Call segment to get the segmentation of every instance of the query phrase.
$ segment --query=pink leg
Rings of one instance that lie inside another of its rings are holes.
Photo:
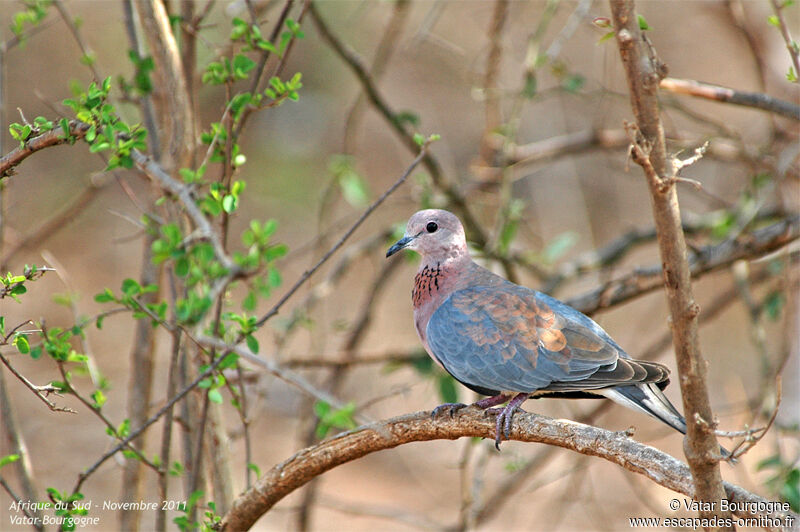
[[[529,394],[525,393],[520,393],[515,396],[497,416],[496,427],[496,433],[495,446],[499,452],[500,441],[501,442],[503,438],[507,439],[509,438],[514,414],[529,397]],[[488,399],[497,399],[495,397]]]
[[[484,410],[488,408],[502,404],[509,400],[510,396],[505,394],[500,394],[495,396],[487,397],[476,402],[471,405]],[[432,417],[435,417],[444,411],[447,411],[451,417],[460,410],[467,407],[467,405],[460,403],[446,403],[436,407],[432,412]]]

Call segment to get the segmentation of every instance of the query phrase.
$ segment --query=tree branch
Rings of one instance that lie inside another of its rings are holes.
[[[5,156],[0,157],[0,180],[9,175],[13,175],[15,167],[22,163],[28,157],[38,151],[49,147],[72,142],[76,139],[82,139],[90,128],[90,124],[82,122],[78,120],[71,120],[69,123],[69,131],[67,136],[60,126],[35,137],[25,142],[24,145],[15,149]]]
[[[696,277],[729,266],[736,261],[754,259],[776,250],[795,240],[800,239],[800,215],[792,217],[721,243],[704,247],[690,254],[689,261],[691,276]],[[565,300],[568,304],[584,313],[591,314],[603,308],[609,307],[653,291],[663,285],[662,268],[660,264],[645,268],[640,268],[624,276],[608,282],[584,294]]]
[[[697,81],[672,78],[665,78],[660,81],[659,87],[666,91],[678,94],[685,94],[706,99],[765,110],[800,122],[800,106],[793,103],[775,98],[763,93],[740,91],[729,88]]]
[[[724,524],[731,516],[730,512],[721,510],[719,501],[726,497],[719,466],[719,445],[714,434],[697,421],[714,422],[707,386],[707,364],[700,350],[698,321],[699,307],[694,299],[687,248],[681,225],[681,220],[672,162],[667,156],[663,126],[660,118],[657,92],[659,83],[666,73],[666,66],[659,62],[652,46],[642,33],[633,0],[610,0],[617,43],[628,82],[631,103],[637,124],[631,152],[635,161],[642,166],[649,186],[663,269],[663,280],[669,305],[684,414],[687,421],[687,440],[684,447],[695,488],[694,496],[697,500],[716,504],[701,508],[699,514],[701,518],[721,520]],[[732,526],[721,525],[718,529],[733,530]]]
[[[302,450],[270,470],[249,490],[237,498],[219,525],[218,530],[247,530],[280,500],[312,479],[335,467],[377,451],[394,448],[406,443],[444,439],[453,440],[464,437],[494,438],[494,415],[468,408],[451,417],[445,415],[432,420],[430,412],[417,412],[370,424],[336,436]],[[519,441],[544,443],[605,459],[635,473],[643,475],[664,487],[693,498],[696,494],[687,465],[655,448],[634,441],[624,434],[565,420],[557,420],[520,411],[516,416],[510,439]],[[734,485],[725,483],[725,496],[730,503],[739,503],[737,515],[744,517],[760,517],[771,520],[769,527],[773,529],[789,528],[799,517],[790,511],[781,511],[783,503],[774,503]]]

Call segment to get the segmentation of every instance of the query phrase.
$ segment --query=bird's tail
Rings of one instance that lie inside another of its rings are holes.
[[[656,384],[647,384],[624,386],[600,390],[596,391],[621,405],[651,416],[665,423],[685,435],[687,428],[685,418],[677,410]],[[721,454],[727,459],[731,456],[730,452],[724,448],[720,447]]]

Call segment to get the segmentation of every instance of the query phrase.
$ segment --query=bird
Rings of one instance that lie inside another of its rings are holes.
[[[514,414],[527,399],[545,397],[568,398],[605,398],[655,418],[686,435],[686,421],[662,391],[669,383],[669,369],[661,363],[633,359],[591,318],[551,296],[511,282],[474,262],[468,249],[464,228],[457,216],[445,210],[428,209],[415,212],[408,221],[404,236],[387,250],[387,258],[404,249],[416,251],[422,257],[412,291],[413,314],[416,331],[427,353],[454,378],[468,388],[486,397],[472,404],[484,410],[506,404],[496,416],[495,445],[499,451],[502,438],[509,439]],[[460,403],[446,403],[433,409],[433,417],[447,411],[451,415],[468,405]]]

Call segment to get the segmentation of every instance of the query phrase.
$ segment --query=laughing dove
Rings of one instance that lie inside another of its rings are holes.
[[[421,264],[415,279],[412,295],[416,330],[427,352],[453,377],[468,388],[487,397],[473,404],[483,409],[509,402],[496,418],[496,446],[509,437],[514,413],[528,398],[548,397],[579,398],[603,396],[627,407],[649,415],[686,434],[686,421],[661,391],[669,382],[669,369],[662,364],[632,359],[598,324],[582,313],[547,295],[510,282],[471,261],[462,225],[456,216],[447,211],[430,209],[417,212],[409,219],[404,236],[387,251],[387,258],[403,249],[414,250],[421,255]],[[434,415],[448,410],[451,414],[467,405],[448,403],[434,409]]]

